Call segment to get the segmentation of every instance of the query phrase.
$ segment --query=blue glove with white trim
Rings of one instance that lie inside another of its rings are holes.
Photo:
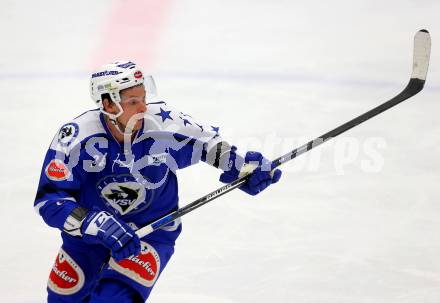
[[[281,179],[282,172],[279,168],[272,171],[273,165],[270,160],[264,158],[260,152],[250,151],[246,153],[243,166],[239,170],[234,166],[228,171],[223,172],[220,176],[220,181],[224,183],[230,183],[250,173],[250,176],[246,183],[239,187],[241,190],[251,195],[256,195],[265,189],[270,185],[276,183]]]
[[[81,233],[84,241],[90,244],[101,244],[110,249],[113,257],[117,262],[132,255],[136,256],[140,254],[141,247],[139,238],[130,226],[119,220],[109,213],[105,211],[90,211],[81,226]]]

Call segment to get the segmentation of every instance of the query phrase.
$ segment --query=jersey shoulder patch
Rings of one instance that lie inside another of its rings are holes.
[[[100,116],[100,110],[90,110],[77,117],[70,121],[62,125],[55,136],[51,144],[50,148],[56,151],[59,151],[68,154],[72,150],[74,146],[80,143],[85,139],[93,136],[99,134],[104,134],[106,133],[101,121]]]

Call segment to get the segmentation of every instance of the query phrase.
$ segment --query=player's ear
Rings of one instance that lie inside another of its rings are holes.
[[[102,103],[105,111],[113,114],[117,112],[117,109],[113,101],[111,101],[110,96],[107,96],[107,94],[104,94],[102,97]]]

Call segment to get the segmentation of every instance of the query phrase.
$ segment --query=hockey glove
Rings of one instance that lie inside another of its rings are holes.
[[[90,244],[101,244],[110,249],[112,255],[115,260],[119,261],[132,255],[136,256],[139,255],[141,247],[139,238],[135,233],[130,226],[114,217],[110,213],[103,211],[92,211],[88,213],[81,227],[82,236],[84,241]]]
[[[239,171],[234,165],[230,170],[225,172],[220,175],[220,181],[224,183],[230,183],[248,174],[251,174],[247,182],[240,187],[241,190],[251,195],[256,195],[272,184],[278,182],[281,177],[282,173],[281,169],[276,169],[272,172],[271,170],[273,165],[268,159],[264,158],[262,154],[258,152],[249,151],[246,154],[244,161],[244,166],[243,164]]]

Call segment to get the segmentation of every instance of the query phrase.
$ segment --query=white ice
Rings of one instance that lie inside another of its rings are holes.
[[[436,0],[372,0],[297,1],[231,0],[166,0],[156,29],[155,51],[149,67],[155,78],[162,98],[198,119],[221,126],[227,139],[243,148],[254,148],[273,158],[324,133],[392,97],[406,85],[411,69],[413,34],[422,27],[430,30],[433,41],[431,64],[425,89],[417,96],[285,165],[282,181],[254,199],[239,191],[228,194],[184,217],[184,231],[176,245],[176,252],[152,293],[149,301],[159,303],[191,302],[232,303],[292,302],[354,303],[440,302],[440,74],[440,2]],[[121,37],[102,41],[107,27],[128,26],[112,15],[119,1],[22,1],[2,0],[0,14],[0,85],[1,99],[0,138],[1,142],[0,301],[10,303],[45,303],[47,277],[60,244],[59,233],[45,225],[32,206],[44,154],[59,125],[93,106],[88,94],[88,76],[95,51],[105,45],[111,50]],[[179,172],[181,205],[186,204],[220,186],[218,172],[204,164]],[[118,12],[122,16],[136,10],[136,0],[130,0],[126,10]],[[373,159],[367,145],[375,141],[378,158]],[[151,42],[139,37],[138,42],[142,49]],[[379,163],[379,169],[368,169],[372,159]],[[149,1],[154,13],[158,1]]]

